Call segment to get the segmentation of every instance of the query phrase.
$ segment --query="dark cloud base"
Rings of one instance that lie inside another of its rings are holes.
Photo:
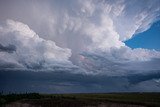
[[[159,79],[160,77],[160,73],[157,72],[159,71],[154,71],[154,73],[150,74],[141,75],[141,74],[137,75],[133,75],[120,77],[117,76],[111,77],[103,75],[91,75],[77,74],[69,73],[64,71],[50,72],[42,72],[44,71],[39,72],[35,72],[27,70],[28,71],[22,70],[2,70],[1,68],[0,73],[0,91],[3,91],[4,93],[13,92],[30,92],[51,93],[92,93],[96,92],[97,93],[102,92],[100,93],[107,92],[125,92],[146,91],[156,91],[160,90],[160,84],[158,87],[157,83],[153,82],[154,79]],[[146,80],[148,82],[149,80],[148,86],[148,90],[145,85],[145,84]],[[156,87],[151,87],[152,85],[157,87],[155,88]]]
[[[0,52],[1,52],[5,51],[3,52],[13,53],[15,50],[16,52],[16,47],[13,45],[9,44],[8,46],[3,46],[1,43],[0,45]]]

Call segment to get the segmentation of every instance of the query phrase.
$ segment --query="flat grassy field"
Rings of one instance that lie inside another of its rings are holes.
[[[24,94],[15,94],[1,95],[0,98],[0,102],[2,107],[19,107],[17,106],[26,107],[50,107],[160,107],[160,93],[92,93],[86,94],[88,93],[70,94],[45,94],[31,93],[28,93]]]

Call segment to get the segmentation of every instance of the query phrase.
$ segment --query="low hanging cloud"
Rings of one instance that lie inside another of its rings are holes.
[[[27,70],[4,70],[4,72],[0,72],[0,85],[2,86],[0,89],[2,91],[5,93],[10,92],[31,92],[52,93],[82,93],[86,92],[90,93],[99,92],[103,93],[104,92],[113,92],[138,91],[143,91],[141,92],[147,91],[151,91],[151,92],[160,90],[160,84],[159,82],[160,74],[159,72],[155,73],[145,74],[134,75],[126,76],[116,76],[96,75],[91,75],[75,74],[68,72],[58,72],[60,71],[54,72],[34,72]]]

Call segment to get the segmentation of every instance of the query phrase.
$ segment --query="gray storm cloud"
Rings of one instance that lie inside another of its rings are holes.
[[[135,34],[148,30],[155,21],[159,20],[160,14],[160,0],[150,0],[144,1],[135,0],[131,1],[123,0],[116,1],[108,0],[85,0],[87,1],[79,0],[75,1],[75,0],[64,1],[52,0],[41,1],[37,0],[33,1],[26,1],[1,1],[0,5],[6,5],[0,7],[0,11],[2,16],[4,16],[0,18],[2,24],[6,19],[12,19],[10,20],[6,21],[7,25],[1,24],[0,31],[1,33],[0,38],[0,44],[6,47],[12,44],[16,47],[16,51],[11,52],[13,53],[0,52],[0,60],[3,65],[6,63],[12,63],[18,67],[37,68],[54,68],[58,66],[59,68],[64,69],[77,67],[82,72],[94,74],[98,74],[100,73],[110,75],[128,75],[130,70],[133,69],[132,64],[135,64],[138,69],[138,63],[150,63],[149,68],[153,68],[154,59],[160,59],[160,52],[158,51],[138,48],[136,49],[132,49],[125,45],[124,41],[132,38]],[[140,69],[144,71],[143,66]],[[138,73],[136,69],[134,72]],[[157,66],[156,69],[160,69]],[[5,8],[9,7],[10,9]]]
[[[0,51],[3,51],[11,53],[14,51],[16,51],[16,47],[13,45],[9,44],[8,46],[4,46],[0,44]]]

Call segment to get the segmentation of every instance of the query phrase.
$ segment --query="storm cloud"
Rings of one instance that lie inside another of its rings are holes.
[[[103,92],[107,91],[119,91],[117,89],[122,89],[120,91],[133,91],[137,90],[142,91],[143,85],[145,88],[147,83],[154,85],[156,90],[149,88],[147,90],[155,91],[159,89],[159,82],[154,82],[159,80],[160,62],[160,51],[138,48],[132,49],[125,44],[125,41],[131,39],[139,33],[141,33],[149,29],[152,25],[154,23],[160,19],[160,0],[134,0],[130,1],[126,0],[118,0],[120,1],[112,0],[71,0],[67,1],[65,0],[61,1],[57,0],[30,0],[26,1],[22,0],[0,0],[0,7],[0,69],[1,75],[12,75],[16,82],[18,77],[21,81],[26,74],[27,80],[23,82],[29,85],[28,90],[33,81],[37,81],[32,85],[37,89],[35,84],[40,88],[42,83],[42,87],[45,87],[57,88],[56,93],[59,89],[63,90],[59,92],[80,92],[80,88],[84,92],[90,92],[98,90]],[[9,90],[10,80],[1,79],[5,84],[2,90]],[[31,81],[34,77],[38,79],[28,82],[30,74],[31,76]],[[79,91],[72,90],[74,86],[78,86],[75,90],[79,88]],[[91,88],[86,88],[88,84]],[[51,82],[44,82],[48,80]],[[17,77],[16,75],[22,75]],[[45,92],[45,88],[44,88],[43,92]],[[110,84],[111,86],[107,88]]]
[[[160,87],[158,86],[160,85],[159,81],[160,75],[159,71],[151,71],[154,73],[148,74],[144,74],[125,76],[115,76],[97,75],[91,75],[75,74],[64,71],[58,72],[60,71],[52,72],[44,72],[46,71],[40,72],[35,72],[28,70],[14,70],[16,71],[10,70],[2,70],[1,68],[0,77],[0,85],[2,86],[1,90],[5,93],[12,92],[30,92],[51,93],[81,93],[86,92],[90,93],[97,92],[120,92],[147,91],[159,91]],[[147,83],[149,83],[149,86],[147,86]]]
[[[5,51],[6,52],[13,53],[13,51],[16,51],[16,47],[13,45],[9,44],[8,46],[4,46],[0,44],[0,51]]]

